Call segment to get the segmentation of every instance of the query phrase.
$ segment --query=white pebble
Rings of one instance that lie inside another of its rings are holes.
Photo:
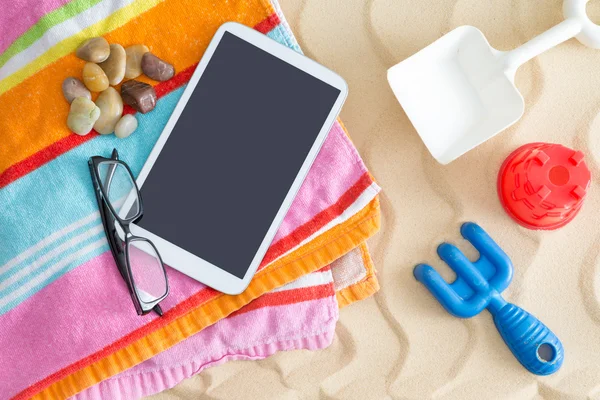
[[[115,127],[115,136],[122,139],[126,138],[132,134],[136,130],[138,126],[138,121],[133,115],[127,114],[122,117],[117,123]]]
[[[101,111],[92,100],[85,97],[78,97],[73,100],[70,107],[70,111],[67,118],[67,125],[71,131],[79,135],[84,136],[88,134],[101,115]]]

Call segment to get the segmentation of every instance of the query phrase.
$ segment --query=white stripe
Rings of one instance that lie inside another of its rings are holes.
[[[18,71],[37,58],[62,41],[76,34],[90,26],[105,19],[121,8],[133,2],[135,0],[105,0],[61,23],[51,28],[41,37],[30,46],[8,60],[0,70],[0,81]]]
[[[62,229],[53,233],[34,245],[30,247],[0,267],[0,275],[5,273],[15,266],[21,263],[41,250],[42,250],[68,234],[84,226],[100,217],[98,210],[90,215],[81,219]]]
[[[303,288],[322,285],[324,284],[331,283],[333,280],[331,269],[326,271],[319,271],[308,274],[301,277],[292,282],[280,287],[273,290],[270,292],[278,292]]]
[[[0,282],[0,292],[14,284],[17,281],[23,277],[34,273],[38,269],[43,268],[45,264],[56,256],[68,250],[92,236],[104,231],[103,225],[100,224],[75,236],[59,246],[58,246],[51,251],[44,254],[35,260],[29,263],[23,268],[19,269],[17,273]]]
[[[60,262],[53,265],[35,278],[31,280],[24,285],[20,286],[16,291],[11,292],[9,296],[0,299],[0,309],[5,307],[15,299],[25,294],[33,289],[38,285],[45,282],[51,276],[68,264],[74,261],[88,253],[94,251],[107,243],[106,238],[102,236],[102,238],[92,243],[62,259]]]

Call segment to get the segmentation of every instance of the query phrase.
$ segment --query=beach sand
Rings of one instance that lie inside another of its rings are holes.
[[[289,351],[258,362],[232,362],[208,370],[153,399],[379,399],[600,399],[600,116],[600,50],[588,49],[573,39],[530,61],[518,70],[515,81],[526,102],[526,112],[520,122],[445,167],[437,163],[428,152],[387,85],[386,70],[459,25],[477,25],[496,49],[509,50],[562,21],[561,0],[493,1],[467,0],[281,0],[281,6],[305,53],[345,77],[351,90],[341,116],[361,154],[382,188],[382,231],[369,242],[382,288],[376,296],[343,309],[332,346],[324,351]],[[461,222],[477,221],[511,257],[515,265],[514,280],[503,296],[538,317],[563,341],[566,359],[560,372],[548,377],[536,377],[521,367],[500,338],[487,311],[467,321],[450,316],[413,277],[412,270],[416,263],[427,261],[452,280],[452,272],[438,259],[434,249],[444,240],[453,241],[474,259],[476,252],[459,235]],[[527,230],[516,224],[504,213],[496,194],[497,173],[504,158],[520,145],[538,141],[553,142],[584,151],[594,181],[580,215],[564,228],[549,232]],[[600,23],[600,0],[592,0],[587,9],[595,21]]]

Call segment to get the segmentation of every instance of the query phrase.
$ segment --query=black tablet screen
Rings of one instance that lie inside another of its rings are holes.
[[[141,189],[144,205],[144,217],[137,225],[238,277],[243,278],[319,133],[339,94],[339,90],[226,31]]]

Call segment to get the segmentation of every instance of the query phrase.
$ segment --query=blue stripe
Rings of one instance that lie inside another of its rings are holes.
[[[281,23],[273,29],[267,33],[268,37],[276,41],[289,47],[297,52],[303,54],[300,48],[296,42],[292,40],[284,29]]]
[[[164,127],[183,92],[184,86],[161,99],[152,113],[136,115],[139,125],[137,130],[129,138],[122,140],[112,135],[100,136],[62,155],[6,187],[0,193],[0,266],[51,234],[97,211],[97,206],[87,162],[90,156],[100,155],[109,157],[113,148],[117,148],[121,158],[129,164],[134,174],[138,174]]]
[[[46,254],[54,250],[65,243],[71,240],[75,237],[85,232],[89,229],[96,227],[101,223],[100,215],[98,213],[96,218],[72,231],[51,243],[42,249],[21,260],[10,268],[0,273],[0,283],[17,273],[20,269],[25,268],[31,263],[38,259],[42,254]]]

